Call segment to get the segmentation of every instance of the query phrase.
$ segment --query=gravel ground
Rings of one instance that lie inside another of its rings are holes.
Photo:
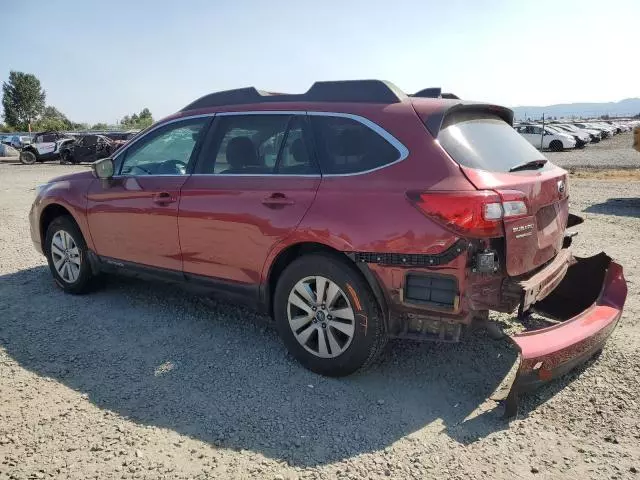
[[[134,279],[109,279],[102,290],[84,297],[67,296],[54,287],[42,257],[35,253],[29,239],[27,216],[35,185],[59,174],[87,167],[0,164],[0,479],[55,478],[213,478],[322,479],[345,478],[574,478],[587,479],[640,478],[640,365],[637,285],[640,281],[640,181],[623,182],[578,178],[571,182],[572,210],[587,217],[576,240],[577,254],[594,254],[604,249],[624,265],[630,293],[622,321],[598,360],[525,398],[519,418],[509,423],[502,419],[502,408],[489,398],[514,364],[515,354],[505,341],[493,341],[479,334],[463,344],[446,345],[391,342],[379,363],[364,373],[343,379],[325,379],[304,370],[288,354],[265,318],[235,306],[199,297],[171,285],[144,283]]]
[[[545,156],[554,163],[565,168],[640,168],[640,154],[632,148],[633,140],[633,134],[629,131],[604,140],[596,144],[590,144],[582,149],[577,149],[560,152],[544,152]]]

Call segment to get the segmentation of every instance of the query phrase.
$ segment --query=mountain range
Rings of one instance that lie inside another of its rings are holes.
[[[580,103],[560,104],[545,106],[520,106],[511,108],[515,114],[515,118],[519,120],[534,119],[541,119],[543,112],[546,117],[598,117],[602,115],[608,115],[612,117],[619,116],[632,116],[640,114],[640,98],[629,98],[617,102],[595,103]]]

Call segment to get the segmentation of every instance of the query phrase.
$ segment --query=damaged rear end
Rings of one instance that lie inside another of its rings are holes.
[[[540,314],[550,326],[523,332],[509,337],[519,351],[519,365],[506,401],[505,415],[511,417],[517,414],[519,395],[531,390],[564,374],[598,354],[615,327],[622,313],[627,293],[627,289],[622,267],[605,254],[601,253],[589,258],[570,257],[570,264],[561,280],[552,291],[546,293],[537,281],[523,283],[523,294],[535,300],[525,314]]]
[[[559,376],[585,362],[599,352],[620,318],[626,297],[627,289],[621,266],[603,253],[585,259],[572,256],[570,227],[582,223],[582,219],[569,213],[569,190],[566,171],[554,165],[512,129],[512,112],[501,107],[455,101],[438,115],[429,110],[428,105],[414,100],[414,107],[426,126],[477,191],[471,203],[457,214],[457,221],[482,227],[467,231],[465,236],[471,235],[475,246],[466,276],[471,287],[467,295],[471,308],[480,316],[489,309],[509,313],[518,308],[518,320],[525,325],[533,323],[542,324],[542,328],[531,328],[510,338],[520,352],[517,373],[506,403],[508,416],[516,414],[519,395]],[[436,219],[433,196],[423,195],[414,201],[424,213]],[[454,201],[448,200],[446,205],[455,206]],[[539,322],[528,322],[535,317]]]

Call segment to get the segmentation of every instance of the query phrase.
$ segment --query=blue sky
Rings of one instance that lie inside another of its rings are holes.
[[[22,0],[5,4],[0,11],[0,53],[0,79],[7,80],[10,69],[34,73],[46,88],[48,104],[56,106],[74,121],[113,123],[123,116],[148,106],[156,119],[169,114],[207,92],[252,85],[262,89],[296,93],[305,91],[315,79],[379,78],[392,81],[407,92],[438,85],[465,98],[489,101],[511,106],[588,101],[613,101],[640,95],[640,0],[474,1],[389,0],[257,1],[174,0],[138,1]]]

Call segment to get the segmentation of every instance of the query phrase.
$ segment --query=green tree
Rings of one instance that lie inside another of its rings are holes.
[[[89,130],[89,125],[86,123],[81,123],[71,122],[71,126],[70,129],[76,131],[80,131]]]
[[[15,71],[11,71],[9,75],[9,82],[3,82],[3,94],[2,103],[4,111],[4,119],[8,125],[18,130],[24,130],[28,129],[29,124],[40,116],[44,110],[46,93],[42,88],[40,82],[35,75]]]
[[[34,130],[43,131],[63,131],[71,129],[72,123],[65,115],[56,108],[52,106],[46,106],[40,119],[36,121],[32,127]]]
[[[153,124],[153,118],[151,113],[148,108],[143,108],[139,113],[135,113],[131,115],[132,116],[127,115],[122,118],[120,122],[121,126],[128,128],[142,129],[147,127]]]
[[[105,123],[95,123],[91,128],[91,130],[108,130],[109,128],[109,126]]]

